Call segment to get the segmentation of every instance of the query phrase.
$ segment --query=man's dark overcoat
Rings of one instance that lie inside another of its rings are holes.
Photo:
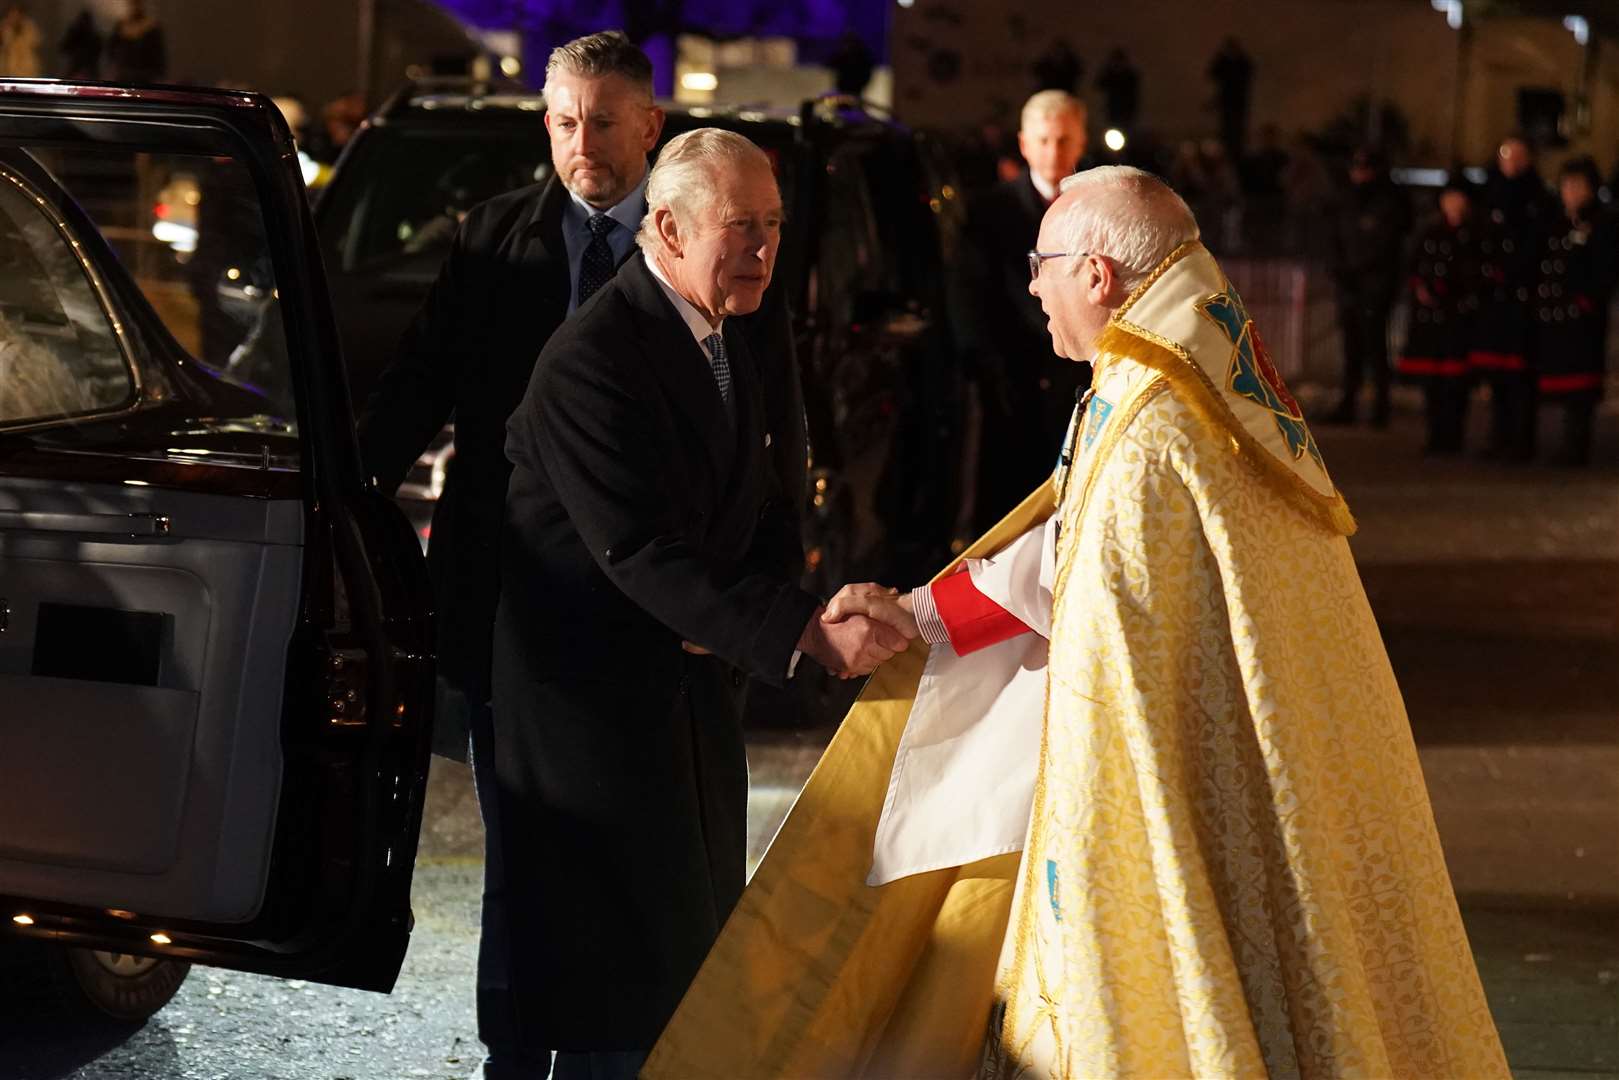
[[[509,874],[516,1002],[521,1036],[535,1048],[570,1050],[650,1049],[744,887],[747,775],[740,712],[744,676],[782,685],[798,640],[819,601],[797,585],[801,543],[771,455],[781,434],[768,423],[761,362],[731,319],[723,327],[733,380],[729,407],[722,399],[706,355],[638,255],[552,336],[537,362],[526,396],[508,424],[507,454],[513,466],[506,504],[494,653],[494,712],[502,829],[530,852]],[[714,652],[705,658],[682,650],[683,639]]]

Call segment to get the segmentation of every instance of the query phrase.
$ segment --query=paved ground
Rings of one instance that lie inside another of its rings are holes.
[[[1515,1073],[1523,1077],[1619,1077],[1619,660],[1619,418],[1606,418],[1600,467],[1585,473],[1420,460],[1415,418],[1407,413],[1393,432],[1321,431],[1327,457],[1363,526],[1354,549],[1405,692],[1445,845],[1487,991]],[[37,1014],[0,1022],[0,1080],[397,1080],[464,1077],[477,1061],[471,990],[475,950],[480,834],[466,770],[440,763],[434,774],[416,883],[417,928],[397,990],[388,997],[197,969],[171,1006],[142,1028],[88,1034],[63,1030]],[[754,747],[754,848],[764,847],[818,753],[826,733],[761,736]]]

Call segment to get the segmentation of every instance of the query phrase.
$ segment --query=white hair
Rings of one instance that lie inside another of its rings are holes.
[[[1201,233],[1192,212],[1183,199],[1158,177],[1131,166],[1099,166],[1066,177],[1059,186],[1062,193],[1080,192],[1079,196],[1069,201],[1059,227],[1065,251],[1105,255],[1118,265],[1121,285],[1129,292],[1139,286],[1164,259],[1184,243],[1198,239]],[[1066,260],[1068,273],[1077,273],[1080,260]]]
[[[649,256],[663,246],[655,221],[655,211],[661,207],[670,209],[678,222],[690,221],[691,215],[713,204],[721,193],[719,178],[728,173],[737,173],[750,166],[771,170],[770,158],[757,145],[738,133],[718,128],[701,128],[678,135],[662,149],[649,173],[646,189],[647,211],[636,237],[637,244]]]
[[[1025,102],[1020,115],[1020,130],[1026,130],[1034,118],[1051,115],[1059,115],[1065,112],[1074,114],[1083,126],[1087,118],[1087,108],[1083,100],[1068,92],[1058,89],[1048,89],[1037,92]]]

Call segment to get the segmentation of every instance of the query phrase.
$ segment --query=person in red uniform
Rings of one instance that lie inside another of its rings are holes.
[[[1596,195],[1601,181],[1595,164],[1589,156],[1568,161],[1559,172],[1558,188],[1563,213],[1549,227],[1540,244],[1535,310],[1540,347],[1537,386],[1541,402],[1561,404],[1564,413],[1563,442],[1552,458],[1554,464],[1580,467],[1589,463],[1593,418],[1604,384],[1609,303],[1619,272],[1619,234],[1612,216],[1603,209]]]
[[[1482,288],[1468,364],[1491,386],[1491,422],[1484,457],[1504,461],[1527,461],[1533,456],[1537,344],[1533,302],[1536,272],[1536,246],[1556,214],[1555,203],[1536,169],[1532,149],[1522,136],[1505,137],[1480,198],[1481,222],[1480,244]]]
[[[1395,366],[1401,377],[1419,384],[1424,389],[1427,421],[1426,454],[1450,454],[1462,451],[1471,378],[1467,358],[1477,304],[1478,238],[1473,216],[1471,186],[1457,169],[1439,195],[1439,214],[1416,238],[1409,284],[1412,313],[1404,347]]]

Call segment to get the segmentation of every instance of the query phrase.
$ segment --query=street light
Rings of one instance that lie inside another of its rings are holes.
[[[1127,140],[1125,134],[1117,128],[1108,128],[1104,134],[1103,139],[1106,146],[1112,153],[1119,153],[1125,148]]]

